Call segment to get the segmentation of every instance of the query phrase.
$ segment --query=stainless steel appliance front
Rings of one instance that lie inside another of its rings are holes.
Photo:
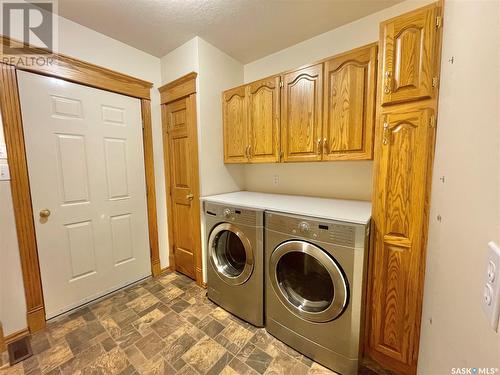
[[[337,372],[346,375],[356,374],[358,369],[359,346],[361,336],[365,277],[365,254],[368,235],[368,226],[269,212],[265,214],[265,247],[266,329],[279,339],[297,350]]]
[[[204,206],[207,241],[207,277],[208,297],[223,308],[253,325],[264,326],[264,295],[263,274],[264,270],[263,257],[263,211],[240,208],[205,202]]]

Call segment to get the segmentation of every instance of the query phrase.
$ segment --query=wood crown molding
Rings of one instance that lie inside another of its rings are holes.
[[[5,64],[15,66],[17,69],[54,77],[104,90],[142,99],[150,99],[150,91],[153,86],[152,83],[142,80],[105,68],[61,54],[53,53],[45,49],[25,45],[21,42],[4,36],[0,36],[2,47],[13,47],[18,48],[22,53],[11,55],[0,53],[1,62]],[[36,59],[42,59],[38,65]]]
[[[196,72],[192,72],[188,74],[177,79],[162,86],[158,89],[160,93],[161,99],[161,104],[165,104],[190,95],[196,92],[196,79],[198,74]]]

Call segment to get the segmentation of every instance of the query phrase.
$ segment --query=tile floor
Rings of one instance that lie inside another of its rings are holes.
[[[124,374],[274,374],[299,375],[303,374],[318,375],[333,373],[287,346],[266,333],[265,329],[258,329],[221,309],[206,298],[206,291],[184,276],[174,273],[168,273],[157,279],[151,279],[118,293],[49,324],[46,330],[37,333],[31,338],[34,356],[12,367],[0,369],[0,374]]]

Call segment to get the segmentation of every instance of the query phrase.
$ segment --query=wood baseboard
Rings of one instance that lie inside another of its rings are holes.
[[[46,326],[46,322],[45,309],[43,305],[38,307],[27,312],[27,319],[29,330],[32,333],[36,332],[45,328]]]
[[[6,345],[8,345],[25,337],[30,335],[30,332],[28,328],[26,327],[25,329],[18,331],[4,337],[4,341]]]

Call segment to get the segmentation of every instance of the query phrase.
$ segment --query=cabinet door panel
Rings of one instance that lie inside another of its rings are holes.
[[[261,80],[248,85],[247,93],[248,101],[248,105],[250,149],[250,160],[252,163],[261,162],[279,162],[279,97],[280,90],[279,85],[280,77],[272,77],[272,78]]]
[[[434,128],[430,126],[432,109],[415,107],[408,109],[403,109],[383,115],[377,136],[378,154],[374,171],[376,177],[373,207],[373,229],[371,311],[371,322],[369,351],[373,358],[390,358],[393,367],[404,373],[411,373],[416,367],[421,310],[421,285],[423,278],[422,266],[425,262],[425,236],[428,218],[427,211],[428,189],[434,141]]]
[[[341,160],[372,159],[372,154],[375,98],[375,76],[377,47],[372,45],[337,57],[325,62],[325,92],[323,138],[323,160]]]
[[[247,107],[245,91],[245,86],[225,91],[223,97],[223,101],[224,145],[224,159],[225,163],[244,163],[248,161],[247,153],[249,144],[248,140],[247,117]]]
[[[320,144],[321,136],[322,108],[322,64],[316,65],[285,74],[283,77],[284,86],[281,109],[282,117],[282,148],[284,161],[300,161],[321,160],[321,154]]]
[[[434,5],[407,14],[385,22],[381,26],[383,46],[382,54],[383,58],[381,91],[382,105],[401,102],[430,98],[434,96],[433,78],[436,73],[436,25],[437,9]]]

